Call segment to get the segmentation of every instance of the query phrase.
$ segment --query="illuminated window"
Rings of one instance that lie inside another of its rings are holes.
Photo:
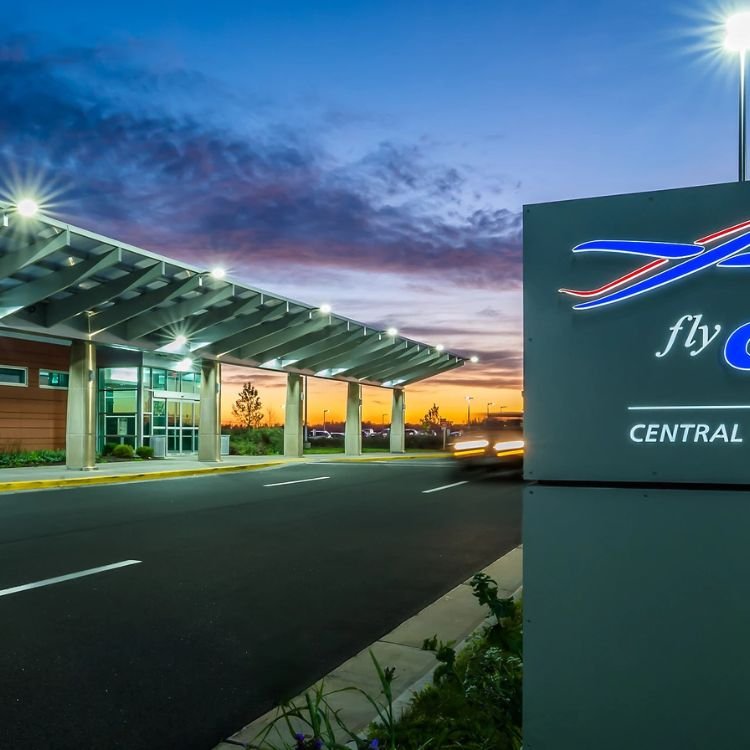
[[[52,388],[67,389],[69,384],[69,376],[67,372],[41,369],[39,371],[39,388]]]
[[[26,387],[28,384],[28,370],[24,367],[19,367],[0,365],[0,385],[9,386]]]

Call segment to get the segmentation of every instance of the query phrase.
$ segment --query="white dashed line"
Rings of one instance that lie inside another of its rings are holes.
[[[301,483],[318,481],[330,479],[330,477],[324,476],[314,478],[297,480],[282,482],[266,484],[262,485],[265,487],[275,487],[280,486],[291,485]]]
[[[17,593],[23,591],[51,585],[74,579],[92,575],[107,571],[142,563],[138,560],[127,560],[120,562],[98,567],[64,575],[0,590],[0,596],[4,596]]]
[[[468,483],[468,480],[465,480],[457,482],[451,484],[445,485],[430,489],[422,491],[422,494],[427,494],[436,492],[448,489],[462,485]]]

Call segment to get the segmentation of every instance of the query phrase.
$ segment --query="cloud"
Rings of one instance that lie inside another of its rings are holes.
[[[338,163],[307,131],[304,123],[245,125],[270,116],[261,104],[240,120],[221,92],[215,95],[216,115],[207,119],[202,113],[211,107],[211,83],[195,72],[177,71],[155,74],[132,63],[123,49],[48,49],[38,40],[14,36],[0,43],[0,85],[3,91],[3,116],[0,122],[0,154],[17,169],[41,164],[65,191],[56,208],[62,216],[133,242],[199,263],[209,252],[222,252],[231,261],[252,271],[253,263],[302,274],[305,268],[349,268],[362,272],[370,270],[441,279],[442,286],[514,288],[520,283],[520,213],[485,205],[462,209],[467,199],[467,174],[454,166],[432,163],[424,145],[382,141],[352,163]]]

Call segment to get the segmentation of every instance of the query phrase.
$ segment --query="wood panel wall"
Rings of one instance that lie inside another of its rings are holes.
[[[66,422],[67,390],[39,388],[39,369],[59,370],[67,372],[69,368],[69,346],[28,341],[0,336],[0,364],[28,367],[28,385],[24,387],[0,385],[0,451],[19,450],[64,449],[66,441]]]

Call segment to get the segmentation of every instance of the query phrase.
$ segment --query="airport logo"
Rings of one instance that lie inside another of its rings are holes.
[[[615,240],[595,240],[582,243],[573,248],[573,253],[580,254],[587,253],[624,254],[648,258],[648,262],[632,271],[595,289],[581,290],[566,288],[559,289],[560,293],[585,300],[573,306],[574,310],[586,310],[618,303],[648,293],[697,273],[713,268],[741,268],[750,269],[750,219],[698,239],[693,244],[651,241]]]

